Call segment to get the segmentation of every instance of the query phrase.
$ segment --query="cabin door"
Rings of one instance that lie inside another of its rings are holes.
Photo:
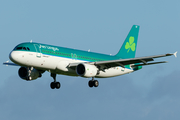
[[[39,44],[34,44],[36,51],[36,57],[41,58],[41,50]]]

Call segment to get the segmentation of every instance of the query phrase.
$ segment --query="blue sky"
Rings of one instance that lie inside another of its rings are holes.
[[[179,31],[180,25],[180,15],[179,0],[175,0],[171,1],[167,0],[128,0],[124,1],[114,0],[77,0],[75,1],[71,0],[65,1],[53,0],[49,1],[45,0],[9,0],[7,1],[0,1],[0,38],[1,42],[0,47],[0,54],[2,55],[0,62],[2,63],[9,59],[8,56],[11,50],[18,44],[23,42],[27,42],[31,40],[42,43],[85,50],[92,49],[90,51],[108,54],[116,54],[120,48],[132,25],[140,25],[140,29],[136,57],[164,54],[167,53],[172,53],[176,51],[180,51]],[[129,74],[112,78],[102,79],[98,79],[101,85],[97,88],[90,89],[87,84],[90,79],[78,77],[71,77],[58,75],[57,80],[61,82],[62,87],[58,90],[51,90],[49,84],[53,81],[48,72],[44,73],[42,78],[32,81],[22,81],[17,74],[19,67],[3,66],[0,67],[1,76],[0,87],[0,113],[1,119],[6,120],[12,119],[13,120],[39,120],[60,119],[69,120],[76,119],[97,120],[101,119],[106,120],[112,119],[117,120],[121,119],[132,120],[150,120],[154,119],[159,120],[167,120],[171,119],[176,120],[180,119],[179,110],[180,112],[180,98],[179,94],[180,90],[180,74],[180,69],[179,58],[169,57],[158,59],[156,61],[166,60],[170,63],[143,67],[142,70]]]

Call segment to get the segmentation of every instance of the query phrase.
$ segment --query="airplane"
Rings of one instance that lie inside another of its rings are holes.
[[[165,63],[168,61],[152,62],[156,58],[164,57],[173,55],[177,58],[177,52],[173,53],[143,57],[135,57],[136,50],[139,30],[140,26],[136,25],[133,25],[124,42],[118,53],[115,55],[109,55],[86,51],[56,46],[38,43],[32,42],[28,42],[22,43],[18,45],[9,53],[9,58],[14,63],[6,62],[2,64],[7,65],[20,66],[18,73],[20,78],[28,81],[35,80],[41,76],[46,71],[50,72],[51,76],[54,81],[50,85],[51,89],[59,89],[61,86],[60,82],[56,81],[56,75],[58,74],[70,76],[78,76],[86,78],[92,78],[88,83],[90,88],[99,86],[99,82],[94,78],[106,78],[118,76],[130,73],[142,69],[142,66],[157,64],[161,63]]]

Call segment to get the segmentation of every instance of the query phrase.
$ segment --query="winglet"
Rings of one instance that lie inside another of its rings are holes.
[[[177,50],[174,54],[175,57],[177,57]]]

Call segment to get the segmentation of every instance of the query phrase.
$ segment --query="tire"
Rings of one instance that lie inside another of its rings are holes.
[[[93,86],[93,81],[91,79],[88,83],[89,87],[92,88]]]
[[[60,82],[56,82],[56,89],[59,89],[61,86]]]
[[[50,89],[55,89],[56,87],[56,83],[55,82],[51,82],[50,87],[52,88]]]
[[[93,83],[94,87],[98,87],[99,86],[99,82],[96,80],[93,81],[94,85]]]

